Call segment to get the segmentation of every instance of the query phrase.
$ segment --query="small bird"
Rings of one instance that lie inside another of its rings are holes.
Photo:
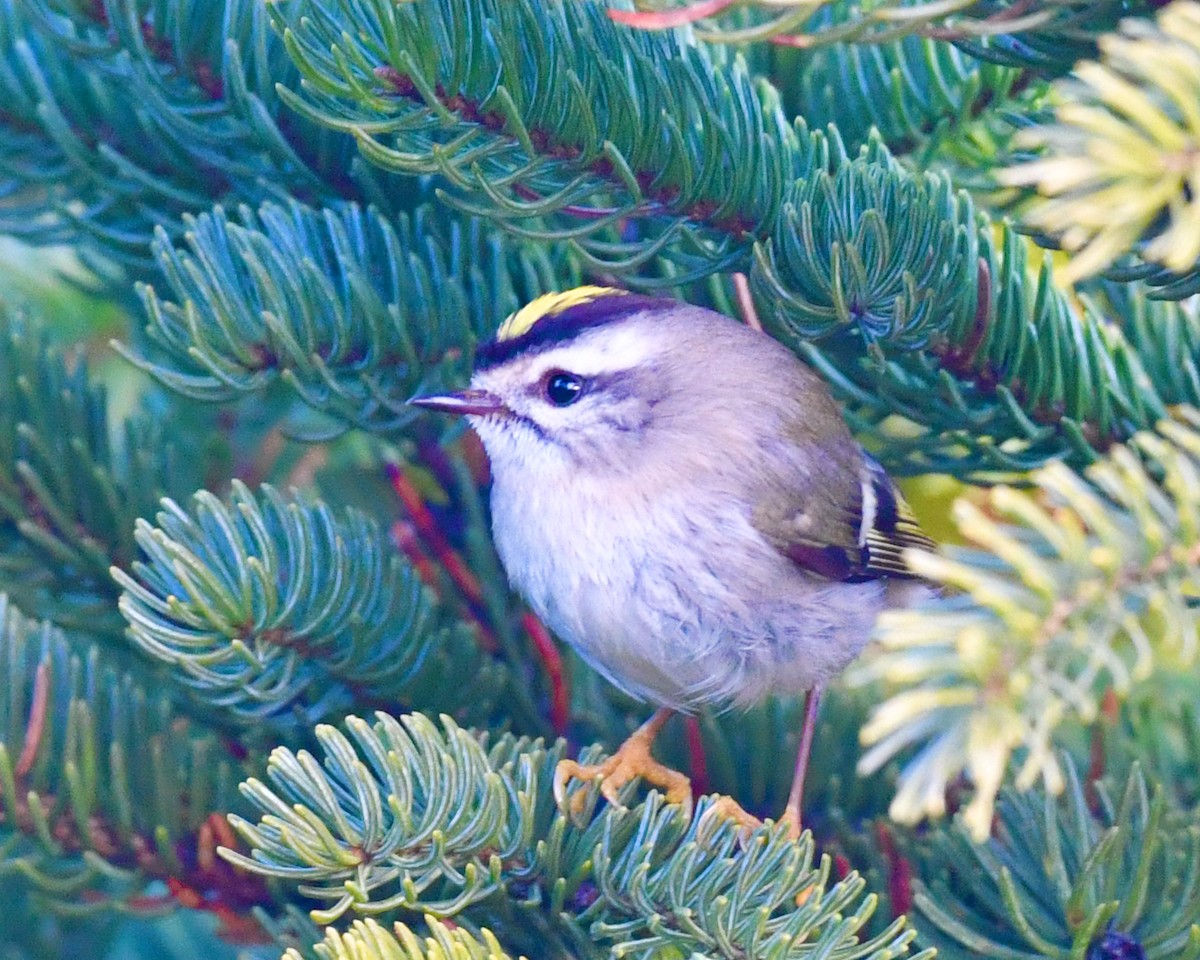
[[[563,760],[555,774],[560,800],[570,779],[600,780],[603,796],[616,804],[620,787],[639,776],[663,789],[669,802],[691,804],[689,779],[653,760],[649,748],[672,712],[751,704],[771,695],[809,693],[795,777],[783,818],[798,833],[803,787],[821,689],[862,650],[881,609],[901,602],[915,584],[903,551],[933,548],[885,470],[854,441],[823,381],[783,345],[759,331],[705,308],[612,288],[588,286],[539,297],[506,319],[493,340],[479,347],[469,390],[413,398],[415,406],[466,416],[485,446],[492,468],[491,514],[495,544],[508,577],[542,620],[613,684],[660,709],[610,757],[594,767]],[[735,804],[730,816],[756,823]]]

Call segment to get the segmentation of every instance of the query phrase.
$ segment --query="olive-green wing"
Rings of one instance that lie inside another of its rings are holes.
[[[860,582],[887,577],[916,578],[902,557],[906,549],[932,550],[935,544],[921,529],[914,515],[892,480],[878,463],[864,455],[864,466],[858,486],[850,484],[830,500],[825,490],[826,503],[803,505],[804,516],[799,512],[783,522],[760,527],[777,548],[796,564],[811,573],[833,581]]]

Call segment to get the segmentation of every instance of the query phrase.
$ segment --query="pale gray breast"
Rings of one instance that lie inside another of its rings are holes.
[[[880,592],[873,584],[847,589],[831,597],[827,587],[799,573],[755,532],[741,504],[716,494],[708,503],[694,491],[667,490],[614,510],[611,490],[601,491],[582,478],[560,486],[549,480],[523,497],[494,496],[496,544],[514,585],[552,630],[619,687],[650,702],[684,708],[711,701],[753,701],[769,693],[803,690],[835,673],[864,643]]]

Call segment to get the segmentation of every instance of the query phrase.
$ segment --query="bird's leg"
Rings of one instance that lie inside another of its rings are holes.
[[[788,824],[789,832],[793,839],[799,838],[802,820],[801,811],[805,782],[823,687],[818,685],[810,689],[806,695],[804,717],[793,780],[786,808],[780,821]]]
[[[802,819],[801,812],[805,781],[822,691],[822,686],[815,686],[805,695],[805,711],[794,775],[786,807],[779,821],[787,826],[789,836],[794,840],[800,837]],[[750,831],[762,825],[760,821],[746,811],[730,797],[721,797],[709,810],[707,815],[735,821],[743,830]]]
[[[574,779],[586,781],[599,780],[601,794],[614,806],[619,805],[619,790],[638,776],[655,786],[663,788],[667,803],[684,805],[686,813],[690,816],[692,797],[689,778],[681,772],[673,770],[656,761],[651,754],[651,747],[657,736],[674,711],[666,707],[658,710],[627,739],[614,754],[598,764],[584,766],[572,760],[563,760],[557,765],[554,778],[554,796],[560,805],[563,801],[569,780]],[[586,792],[580,791],[571,797],[569,807],[572,814],[580,814],[586,801]]]

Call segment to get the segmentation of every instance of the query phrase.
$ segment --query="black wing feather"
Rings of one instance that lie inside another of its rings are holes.
[[[792,561],[814,574],[833,581],[852,583],[889,577],[909,579],[917,578],[904,560],[904,552],[909,549],[933,551],[936,543],[924,533],[911,509],[882,467],[870,457],[865,457],[866,466],[859,502],[852,506],[849,528],[859,532],[858,542],[843,544],[817,544],[806,542],[791,542],[785,548],[785,552]]]

